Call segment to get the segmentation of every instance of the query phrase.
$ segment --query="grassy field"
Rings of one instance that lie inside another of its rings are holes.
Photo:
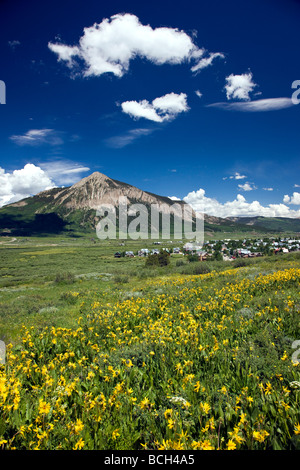
[[[7,344],[7,361],[0,368],[0,448],[11,449],[300,449],[300,367],[295,360],[294,341],[300,340],[300,253],[245,260],[244,267],[238,262],[188,262],[180,256],[172,256],[170,265],[165,267],[146,267],[144,258],[114,258],[114,252],[153,246],[153,241],[127,241],[125,246],[119,246],[119,242],[53,237],[54,238],[2,239],[0,246],[0,338]]]

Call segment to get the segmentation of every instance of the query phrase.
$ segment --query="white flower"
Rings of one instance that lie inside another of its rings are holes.
[[[298,389],[300,389],[300,382],[296,381],[291,382],[289,383],[290,387]]]
[[[187,402],[183,397],[179,397],[173,396],[175,397],[171,397],[170,400],[173,403],[182,403],[184,406]]]

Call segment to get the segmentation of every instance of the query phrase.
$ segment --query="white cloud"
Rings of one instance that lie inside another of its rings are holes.
[[[294,184],[294,185],[295,188],[299,188],[300,186],[299,184]]]
[[[273,191],[273,188],[271,187],[265,187],[267,188],[263,188],[263,190],[268,191]]]
[[[181,199],[175,196],[169,196],[167,197],[173,201],[180,201]]]
[[[287,195],[284,195],[283,202],[289,204],[300,205],[300,193],[298,192],[293,192],[293,195],[291,197]]]
[[[58,132],[52,129],[33,129],[28,131],[22,135],[13,135],[9,138],[13,141],[18,145],[22,146],[27,145],[32,146],[36,146],[46,144],[53,145],[53,146],[57,145],[61,145],[63,142],[62,138],[58,134]]]
[[[15,170],[11,173],[5,171],[4,169],[0,168],[0,206],[20,200],[26,197],[28,197],[41,191],[55,187],[54,183],[48,175],[39,167],[29,163],[19,170]]]
[[[200,98],[204,95],[198,90],[196,90],[195,92],[198,97]]]
[[[21,44],[21,42],[17,40],[10,40],[12,41],[8,41],[8,45],[13,49],[14,49]]]
[[[135,15],[126,13],[114,15],[110,18],[103,19],[101,23],[84,28],[83,34],[80,38],[78,46],[70,46],[60,43],[48,43],[49,49],[58,55],[58,61],[64,61],[71,68],[75,66],[75,57],[83,61],[85,67],[83,72],[84,76],[99,76],[105,73],[112,73],[116,76],[121,77],[128,71],[131,61],[138,57],[146,59],[157,65],[168,64],[179,64],[192,61],[197,62],[194,66],[197,70],[210,65],[214,58],[223,55],[219,53],[214,53],[209,56],[206,64],[202,60],[206,53],[205,49],[199,48],[194,44],[192,38],[183,31],[177,29],[166,27],[153,28],[149,25],[143,25]]]
[[[81,175],[91,170],[90,168],[68,160],[55,160],[57,161],[43,162],[39,163],[39,166],[51,180],[54,180],[56,184],[61,185],[68,185],[76,183],[83,176]]]
[[[252,80],[253,77],[251,71],[247,74],[236,75],[232,74],[225,78],[227,83],[225,86],[226,94],[228,100],[233,98],[234,99],[249,101],[250,99],[249,95],[257,85]]]
[[[124,113],[125,113],[136,119],[143,118],[157,122],[161,122],[174,119],[179,113],[188,111],[189,108],[187,104],[187,95],[183,93],[179,94],[171,93],[155,99],[150,103],[146,100],[138,101],[127,101],[120,104]]]
[[[212,107],[219,108],[225,110],[231,111],[250,112],[261,112],[274,111],[288,108],[294,106],[291,98],[280,97],[282,98],[274,98],[262,99],[253,101],[229,103],[225,102],[220,102],[207,105],[207,107]]]
[[[137,128],[138,129],[133,129],[123,134],[114,136],[106,139],[105,140],[106,145],[113,148],[122,148],[132,143],[136,140],[143,136],[145,136],[149,135],[157,129]]]
[[[257,189],[256,186],[255,187],[253,183],[246,182],[245,184],[239,184],[238,187],[239,188],[244,191],[251,191]]]
[[[200,60],[196,65],[191,68],[191,71],[194,72],[198,72],[203,69],[211,65],[216,58],[220,58],[224,59],[225,57],[223,53],[210,53],[208,57],[205,57]]]
[[[163,118],[158,115],[153,105],[151,105],[147,100],[143,100],[138,102],[136,101],[126,101],[121,104],[122,110],[125,113],[136,119],[143,118],[157,122],[162,122]]]
[[[262,206],[259,201],[247,202],[244,196],[239,193],[234,200],[221,203],[215,199],[211,198],[205,196],[205,190],[200,188],[198,191],[192,191],[182,199],[190,205],[196,211],[210,215],[223,218],[230,217],[262,216],[267,217],[281,217],[300,218],[300,210],[291,210],[286,204],[270,204],[267,206]]]
[[[247,178],[247,176],[243,175],[242,176],[239,172],[235,172],[235,174],[230,176],[229,178],[232,179],[239,180]]]

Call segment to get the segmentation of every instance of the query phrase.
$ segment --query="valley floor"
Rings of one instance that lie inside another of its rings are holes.
[[[31,240],[0,246],[1,265],[0,278],[0,339],[6,343],[6,362],[0,368],[0,449],[103,449],[108,450],[201,449],[278,449],[291,450],[300,448],[300,367],[298,355],[300,335],[299,312],[300,253],[245,260],[243,267],[231,262],[188,262],[180,256],[172,256],[170,265],[165,267],[147,267],[143,258],[114,258],[113,254],[119,247],[112,243],[102,245],[92,240],[77,241],[47,240]]]

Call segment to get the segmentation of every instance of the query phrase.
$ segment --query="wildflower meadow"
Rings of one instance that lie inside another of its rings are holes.
[[[7,346],[6,363],[0,366],[0,449],[133,450],[169,449],[188,450],[243,450],[300,449],[300,365],[293,342],[299,339],[300,304],[299,297],[300,269],[295,265],[286,269],[254,274],[246,267],[195,275],[174,274],[146,280],[122,300],[98,289],[79,291],[70,289],[68,295],[79,311],[76,327],[68,328],[53,326],[42,328],[23,326],[20,344]]]

